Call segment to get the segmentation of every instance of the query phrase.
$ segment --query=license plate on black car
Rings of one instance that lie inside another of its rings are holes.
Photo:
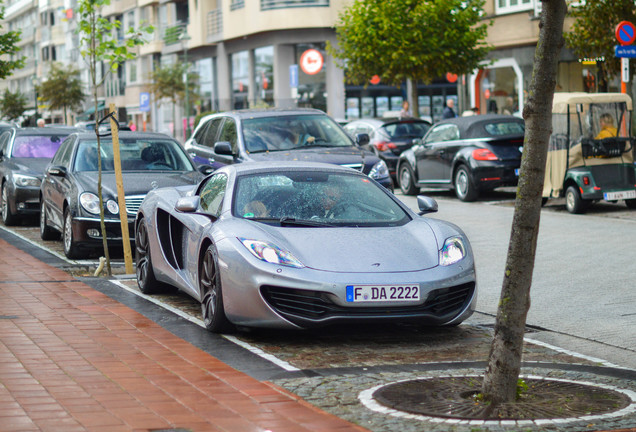
[[[397,285],[350,285],[346,287],[346,302],[403,302],[420,300],[420,291],[419,284],[399,284]]]

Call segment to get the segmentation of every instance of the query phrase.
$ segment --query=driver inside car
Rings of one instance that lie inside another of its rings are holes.
[[[605,113],[600,116],[599,121],[600,126],[601,130],[594,139],[598,140],[617,136],[617,129],[615,125],[614,119],[612,115],[608,113]]]

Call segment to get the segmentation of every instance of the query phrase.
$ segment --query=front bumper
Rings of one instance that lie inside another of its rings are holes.
[[[74,217],[72,222],[73,238],[77,243],[79,247],[86,248],[97,248],[103,245],[100,218],[88,217]],[[123,240],[121,226],[121,221],[118,219],[106,218],[105,222],[107,243],[111,246],[121,245]],[[135,215],[128,215],[128,232],[131,245],[134,244],[134,227]]]
[[[473,168],[473,176],[474,184],[481,190],[490,190],[498,187],[511,186],[517,186],[518,182],[518,175],[519,165],[517,161],[516,163],[501,165],[481,165]]]
[[[39,198],[40,189],[32,187],[21,187],[15,186],[13,193],[13,200],[9,199],[9,206],[14,214],[27,215],[35,215],[39,214],[40,207]]]

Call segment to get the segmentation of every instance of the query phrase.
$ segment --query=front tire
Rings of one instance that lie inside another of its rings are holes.
[[[137,228],[135,235],[135,254],[136,272],[137,284],[141,292],[145,294],[153,294],[161,291],[166,286],[157,280],[155,276],[151,258],[148,237],[148,231],[145,219],[141,219]]]
[[[465,165],[460,165],[457,169],[455,173],[454,180],[454,187],[456,196],[462,201],[467,202],[475,201],[478,196],[478,191],[473,182],[472,177],[468,169]]]
[[[210,245],[207,249],[199,266],[199,281],[201,293],[201,305],[204,324],[207,330],[216,333],[222,333],[231,330],[232,326],[225,314],[224,309],[222,293],[221,280],[218,263],[218,253],[214,245]]]
[[[60,233],[48,225],[48,220],[46,216],[45,207],[43,200],[40,205],[40,236],[42,240],[58,240],[60,237]]]
[[[6,183],[2,184],[1,197],[2,202],[1,205],[1,211],[2,219],[5,225],[8,226],[14,225],[18,223],[17,217],[11,210]]]
[[[403,194],[412,196],[417,194],[419,190],[415,185],[415,177],[413,171],[407,162],[400,165],[398,175],[398,180],[399,186]]]
[[[573,186],[569,186],[566,190],[565,197],[565,202],[567,211],[573,214],[580,214],[584,213],[587,207],[586,201],[582,199],[577,187]]]
[[[67,207],[64,212],[63,237],[63,242],[64,252],[68,259],[76,259],[80,257],[80,251],[78,246],[73,237],[72,220],[72,216],[70,211]]]

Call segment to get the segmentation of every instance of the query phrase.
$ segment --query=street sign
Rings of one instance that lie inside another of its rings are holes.
[[[321,71],[324,62],[322,54],[318,50],[314,49],[309,49],[304,51],[300,58],[300,66],[302,71],[307,74],[312,75],[316,74]]]
[[[615,35],[618,41],[622,45],[631,45],[636,39],[636,28],[631,22],[625,21],[621,21],[617,26],[615,30]]]
[[[628,46],[615,46],[615,56],[618,57],[636,58],[636,46],[632,45]]]
[[[298,65],[289,65],[290,84],[290,88],[297,88],[299,84],[298,73]]]
[[[150,111],[150,94],[147,92],[140,92],[139,99],[139,107],[140,111],[145,112],[146,112]]]
[[[622,82],[626,82],[625,83],[630,81],[629,64],[629,58],[627,58],[623,57],[622,59],[621,57],[621,76]]]

